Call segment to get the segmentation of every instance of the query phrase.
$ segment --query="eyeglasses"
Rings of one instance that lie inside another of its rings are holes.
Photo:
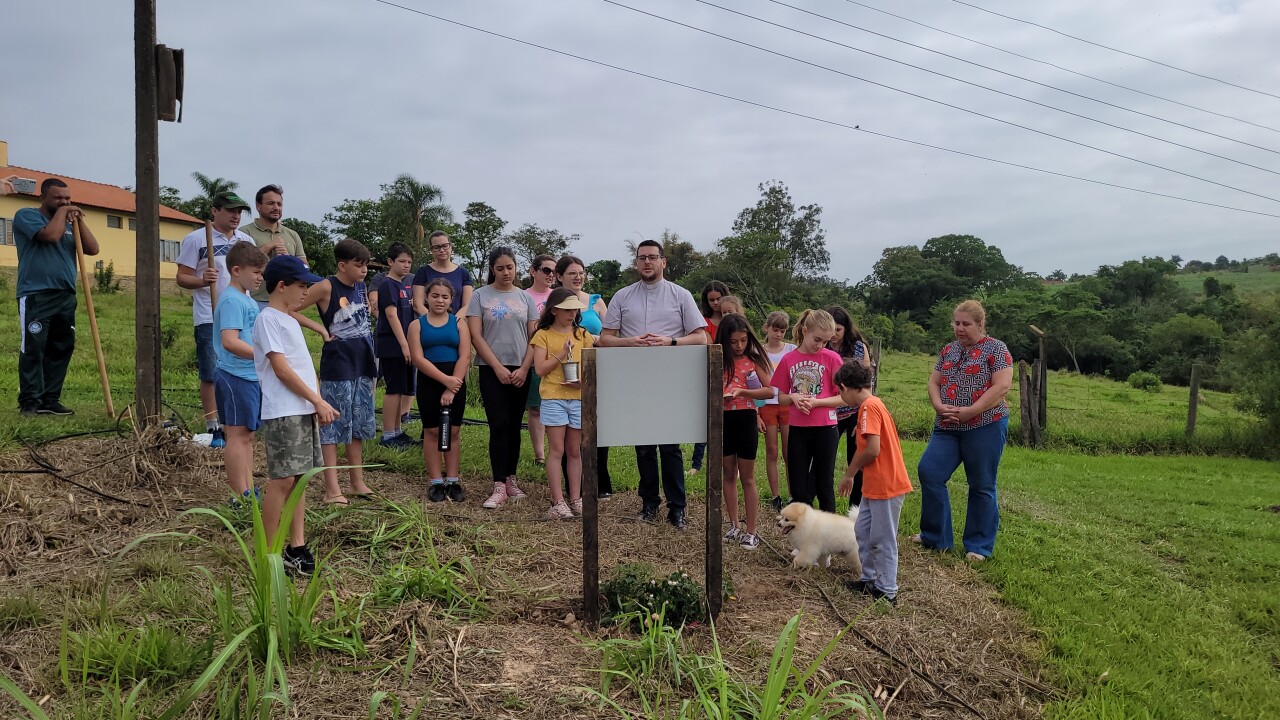
[[[656,262],[664,257],[656,254],[654,255],[636,255],[636,262]]]
[[[452,243],[443,243],[445,244],[431,245],[430,249],[433,251],[450,249]]]
[[[564,273],[564,277],[574,278],[583,277],[585,276],[585,272],[581,271],[573,271]]]
[[[550,275],[555,272],[554,267],[548,267],[544,266],[537,268],[537,271],[545,275]]]

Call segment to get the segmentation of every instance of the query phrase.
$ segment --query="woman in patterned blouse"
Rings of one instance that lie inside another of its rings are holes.
[[[1005,398],[1012,384],[1012,359],[1005,344],[985,334],[985,309],[975,299],[960,303],[953,311],[954,342],[945,345],[931,375],[928,392],[937,416],[933,433],[917,468],[922,491],[921,532],[910,539],[936,551],[951,550],[954,540],[947,484],[955,470],[963,463],[969,487],[963,543],[969,561],[983,561],[992,554],[999,521],[996,494],[997,471],[1007,435],[1008,409]]]

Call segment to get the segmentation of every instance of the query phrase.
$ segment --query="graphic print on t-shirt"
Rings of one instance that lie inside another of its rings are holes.
[[[370,317],[366,294],[362,292],[356,296],[356,302],[351,302],[345,297],[340,297],[338,301],[338,308],[335,312],[331,323],[328,329],[331,336],[335,339],[356,339],[369,336]]]
[[[822,391],[824,386],[823,379],[825,368],[821,363],[811,360],[800,360],[794,364],[790,370],[791,388],[791,394],[818,396]]]

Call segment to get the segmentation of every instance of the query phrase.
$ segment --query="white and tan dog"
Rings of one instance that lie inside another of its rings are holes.
[[[850,509],[848,517],[817,510],[806,504],[793,502],[782,509],[777,525],[783,535],[788,538],[793,548],[793,568],[829,566],[833,555],[842,555],[854,573],[861,573],[858,545],[855,533],[855,522],[858,511],[856,505]]]

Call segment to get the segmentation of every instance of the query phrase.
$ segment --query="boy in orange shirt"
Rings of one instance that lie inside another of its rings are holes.
[[[898,554],[897,535],[900,514],[905,496],[913,490],[904,462],[898,434],[894,420],[881,400],[872,394],[872,370],[850,360],[836,372],[833,380],[845,404],[858,410],[855,432],[856,451],[838,488],[839,494],[849,494],[853,488],[855,477],[860,470],[863,475],[862,502],[859,507],[855,528],[863,570],[860,580],[845,582],[851,590],[868,593],[875,599],[883,599],[896,607]]]

